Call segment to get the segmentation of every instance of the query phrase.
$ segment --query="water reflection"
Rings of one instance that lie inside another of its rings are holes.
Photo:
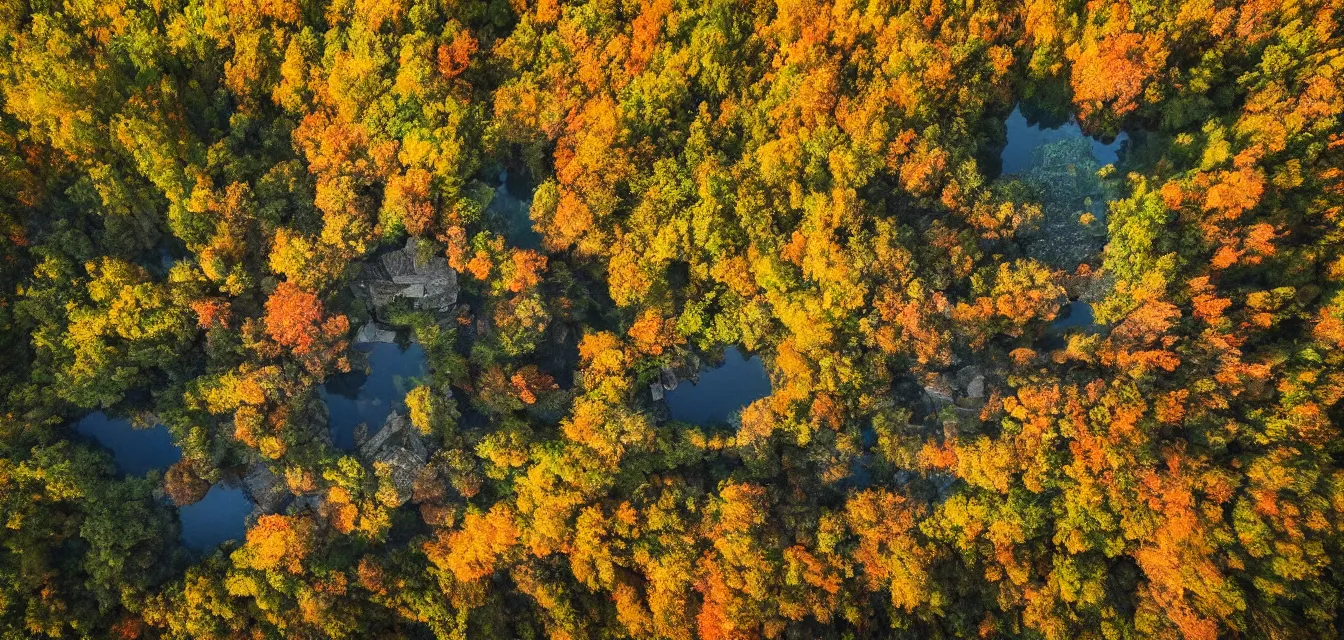
[[[241,487],[233,487],[220,483],[213,486],[200,501],[180,508],[181,536],[187,547],[202,551],[209,550],[228,540],[241,540],[246,532],[246,518],[253,509],[253,505]]]
[[[496,189],[486,211],[501,218],[506,236],[512,245],[523,248],[538,249],[541,244],[541,235],[535,231],[530,215],[532,196],[536,186],[528,184],[527,180],[520,174],[512,174],[506,169],[502,169],[498,175],[499,185]]]
[[[111,419],[104,413],[100,411],[87,415],[76,424],[76,432],[91,438],[112,451],[117,468],[122,472],[132,475],[142,475],[153,469],[164,469],[178,461],[183,455],[165,426],[159,425],[146,429],[136,429],[127,419]]]
[[[1073,139],[1086,139],[1090,142],[1091,156],[1101,165],[1118,163],[1122,147],[1129,139],[1128,133],[1121,132],[1109,144],[1085,135],[1075,119],[1071,119],[1063,125],[1056,127],[1045,127],[1040,124],[1030,124],[1018,105],[1005,121],[1007,132],[1007,143],[1001,154],[1002,174],[1021,174],[1038,163],[1037,151],[1050,143]]]
[[[353,372],[332,377],[320,392],[329,410],[329,425],[334,445],[344,450],[353,450],[355,446],[354,435],[357,424],[367,424],[370,436],[378,431],[393,409],[405,410],[405,394],[427,375],[426,353],[420,345],[412,344],[404,349],[393,343],[357,343],[354,348],[368,354],[368,372]]]
[[[705,424],[725,421],[733,414],[754,401],[770,394],[771,388],[768,375],[758,355],[747,359],[735,348],[730,347],[725,350],[723,364],[719,367],[701,372],[698,383],[681,382],[674,391],[667,392],[665,398],[673,419],[695,424]]]

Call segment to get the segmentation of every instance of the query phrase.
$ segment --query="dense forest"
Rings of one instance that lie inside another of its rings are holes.
[[[1333,638],[1344,627],[1344,3],[1339,0],[154,0],[1,0],[0,33],[0,639],[35,638],[659,638]]]

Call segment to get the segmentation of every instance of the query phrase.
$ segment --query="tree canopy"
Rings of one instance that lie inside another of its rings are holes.
[[[945,638],[1320,638],[1344,633],[1344,171],[1344,8],[1338,1],[582,0],[11,0],[0,15],[0,638]],[[333,385],[370,371],[364,342],[394,339],[423,348],[429,373],[406,383],[398,414],[345,451],[330,436]],[[759,357],[771,387],[724,421],[692,425],[671,417],[665,400],[733,347]],[[183,458],[165,470],[130,476],[73,425],[92,410],[167,427]],[[178,542],[182,506],[243,475],[256,508],[243,538],[200,553]],[[1083,138],[1038,149],[1035,172],[1002,172],[1010,112],[1043,129],[1071,122]],[[1117,162],[1099,162],[1091,148],[1119,141]]]

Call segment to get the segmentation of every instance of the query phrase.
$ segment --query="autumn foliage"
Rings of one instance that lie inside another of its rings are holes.
[[[8,2],[0,13],[0,638],[615,638],[783,640],[797,638],[1336,638],[1344,628],[1344,88],[1344,7],[1322,0],[896,2],[783,0],[503,1],[110,0],[106,2]],[[122,444],[82,432],[92,411],[169,434],[180,461],[127,474]],[[221,482],[251,501],[231,540],[200,550],[182,545],[199,501]]]

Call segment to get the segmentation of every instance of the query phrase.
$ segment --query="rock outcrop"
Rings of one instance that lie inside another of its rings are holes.
[[[426,259],[420,259],[417,240],[413,237],[408,239],[403,248],[384,253],[364,264],[362,270],[351,285],[355,294],[366,300],[375,315],[383,308],[400,299],[409,300],[414,308],[444,313],[455,305],[459,290],[456,271],[449,267],[446,258],[441,255],[434,255]]]
[[[243,478],[243,485],[249,497],[259,511],[264,514],[270,514],[277,513],[286,506],[292,496],[283,479],[273,472],[266,463],[255,463]]]
[[[680,380],[678,375],[671,367],[663,366],[660,370],[660,382],[665,391],[674,391],[679,385]]]
[[[985,380],[983,374],[973,379],[967,384],[966,389],[967,398],[975,400],[982,400],[985,396]]]
[[[668,393],[677,389],[681,381],[688,380],[694,383],[698,382],[701,363],[698,357],[691,355],[686,362],[677,368],[665,365],[660,369],[658,379],[648,384],[653,402],[662,401]]]
[[[958,405],[967,408],[978,408],[984,404],[986,381],[984,371],[980,366],[971,365],[958,370],[955,377],[958,395]]]
[[[943,407],[954,402],[954,396],[956,392],[953,383],[946,374],[942,374],[928,380],[923,387],[924,392],[933,407],[933,411],[936,412]]]
[[[354,342],[359,343],[390,343],[395,342],[396,336],[395,331],[387,328],[379,323],[373,322],[369,322],[360,327],[356,334]]]
[[[404,504],[410,500],[415,479],[427,462],[429,453],[418,431],[407,416],[394,411],[388,417],[380,430],[358,444],[359,456],[371,464],[382,463],[389,467],[391,479],[398,492],[399,504]]]
[[[325,401],[318,394],[313,394],[306,406],[306,411],[300,423],[306,425],[313,438],[328,445],[332,444],[332,435],[329,427],[330,415],[330,409]]]
[[[987,389],[987,379],[982,367],[972,365],[963,367],[952,374],[942,373],[929,378],[923,386],[926,407],[934,414],[942,417],[944,437],[949,439],[957,437],[963,428],[973,428],[978,424],[980,411],[986,403]],[[951,414],[944,413],[943,409],[951,407]]]

